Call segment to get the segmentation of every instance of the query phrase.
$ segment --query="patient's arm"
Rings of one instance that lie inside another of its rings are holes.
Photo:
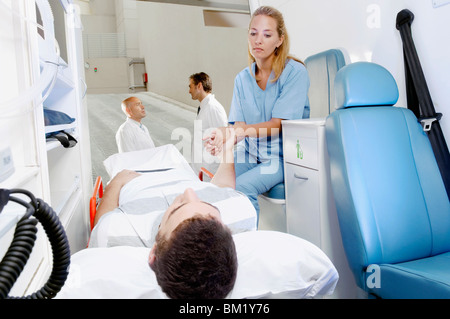
[[[128,170],[124,170],[120,172],[109,182],[104,191],[103,196],[97,209],[94,221],[94,226],[96,225],[101,216],[113,210],[118,207],[120,191],[124,185],[133,179],[141,175],[141,174]]]
[[[221,156],[221,163],[217,171],[210,182],[220,187],[230,187],[235,189],[236,181],[234,161],[234,154],[233,150],[235,139],[235,133],[233,128],[227,128],[226,131],[226,144],[225,142],[222,152],[218,155]]]

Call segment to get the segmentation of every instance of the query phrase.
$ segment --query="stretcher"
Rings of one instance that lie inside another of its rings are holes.
[[[250,201],[243,195],[232,189],[221,189],[214,192],[215,197],[221,192],[230,192],[239,194],[216,202],[221,212],[223,222],[232,230],[239,265],[235,286],[227,297],[232,299],[251,298],[311,298],[333,293],[339,277],[335,268],[329,259],[318,247],[307,241],[289,234],[273,231],[256,231],[256,213]],[[68,280],[56,298],[148,298],[163,299],[167,298],[157,283],[155,275],[148,265],[148,257],[151,247],[116,246],[112,247],[99,245],[85,249],[73,255]],[[118,155],[106,162],[111,172],[118,172],[125,168],[141,171],[143,176],[133,179],[127,187],[122,189],[118,204],[144,198],[149,190],[148,183],[162,181],[167,177],[172,180],[175,176],[185,181],[191,179],[192,183],[201,184],[199,194],[203,187],[211,187],[209,182],[199,182],[199,176],[194,174],[191,168],[187,169],[184,162],[177,163],[166,159],[182,158],[181,154],[172,145],[141,154],[147,163],[140,162],[136,158],[136,154]],[[112,229],[119,232],[118,236],[131,236],[135,230],[143,234],[149,225],[142,223],[142,215],[136,216],[126,216],[134,225],[132,232],[127,233],[125,223],[118,223]],[[97,206],[103,195],[103,181],[99,176],[96,180],[91,200],[90,221],[93,226]],[[92,230],[91,243],[97,232],[103,220]],[[171,188],[163,183],[161,188]],[[142,171],[154,171],[150,175]],[[161,167],[161,158],[164,162],[165,167]]]

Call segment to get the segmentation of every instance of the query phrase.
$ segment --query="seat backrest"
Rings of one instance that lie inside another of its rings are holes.
[[[341,50],[337,49],[331,49],[310,56],[304,61],[307,69],[310,80],[310,87],[308,92],[308,96],[310,108],[310,117],[325,117],[334,110],[334,79],[338,70],[345,65],[345,59]]]
[[[337,110],[331,113],[326,122],[327,147],[329,151],[331,179],[342,237],[346,254],[359,286],[364,288],[363,272],[369,264],[394,263],[427,257],[450,250],[450,205],[440,173],[428,138],[412,112],[405,108],[392,106],[398,101],[398,90],[395,80],[387,70],[379,65],[367,62],[357,62],[346,66],[339,71],[335,79],[336,105]]]

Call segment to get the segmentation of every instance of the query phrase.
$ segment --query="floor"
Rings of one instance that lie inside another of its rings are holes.
[[[101,176],[104,181],[109,181],[109,177],[103,165],[103,161],[111,155],[117,153],[117,147],[115,139],[115,135],[118,128],[125,120],[125,116],[121,109],[121,102],[125,99],[131,96],[131,94],[89,94],[87,96],[92,162],[92,169],[93,181],[97,176]],[[158,146],[170,143],[176,145],[182,153],[182,140],[183,136],[179,132],[188,132],[193,135],[193,127],[196,114],[196,108],[167,98],[150,92],[133,93],[132,95],[140,98],[146,109],[147,115],[142,121],[147,127],[156,146]]]

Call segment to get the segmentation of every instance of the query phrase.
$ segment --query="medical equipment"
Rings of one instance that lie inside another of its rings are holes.
[[[65,66],[60,61],[60,57],[58,44],[54,36],[54,20],[52,11],[49,3],[45,0],[36,0],[36,4],[41,16],[43,22],[43,26],[39,25],[11,9],[4,2],[0,1],[0,7],[11,12],[16,16],[30,25],[35,26],[45,34],[45,39],[40,39],[47,58],[41,62],[41,74],[39,80],[31,87],[27,90],[20,93],[17,97],[4,101],[0,101],[0,113],[2,118],[5,118],[19,115],[31,111],[25,107],[32,101],[39,98],[40,101],[34,105],[40,105],[47,98],[55,84],[59,66]]]
[[[7,179],[7,178],[13,174],[15,170],[14,167],[13,160],[11,152],[11,148],[8,146],[2,147],[4,146],[0,145],[0,182]]]
[[[70,250],[65,231],[58,217],[50,206],[40,199],[36,199],[33,194],[26,190],[16,189],[9,190],[5,189],[0,189],[0,213],[9,201],[15,202],[26,208],[26,212],[17,224],[12,242],[8,250],[0,263],[0,298],[10,298],[8,294],[17,279],[24,268],[29,258],[36,240],[37,226],[38,220],[42,225],[46,233],[51,245],[53,254],[53,268],[47,283],[38,291],[28,296],[22,297],[28,299],[47,299],[52,298],[58,293],[65,282],[68,275],[68,269],[70,262]],[[30,200],[29,204],[19,197],[11,195],[17,194],[26,195]]]

